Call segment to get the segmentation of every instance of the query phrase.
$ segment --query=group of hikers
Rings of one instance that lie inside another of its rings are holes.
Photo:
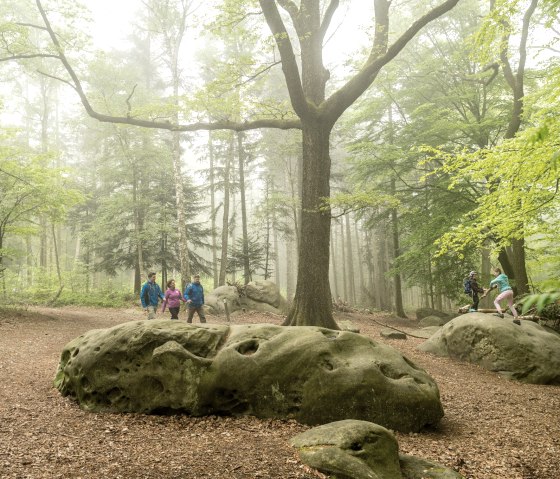
[[[492,289],[498,288],[498,294],[494,300],[494,305],[497,311],[496,316],[504,318],[500,303],[507,299],[509,309],[514,317],[513,322],[519,326],[520,322],[518,318],[518,314],[514,306],[513,296],[513,291],[509,283],[508,277],[503,273],[500,268],[494,268],[493,273],[495,277],[489,284],[489,288],[486,289],[478,285],[476,271],[471,271],[468,277],[465,281],[465,291],[472,299],[472,304],[470,305],[469,312],[474,312],[478,311],[478,306],[480,299],[484,298]]]
[[[140,294],[141,303],[148,316],[148,320],[155,319],[160,299],[162,300],[162,306],[161,313],[165,312],[166,307],[169,310],[172,320],[177,320],[180,310],[181,303],[186,303],[187,307],[187,322],[192,324],[194,314],[197,313],[201,323],[206,323],[204,311],[204,290],[201,284],[199,275],[194,275],[191,282],[186,287],[183,294],[177,287],[174,279],[167,280],[167,289],[164,295],[159,285],[156,282],[156,273],[151,271],[148,275],[148,279],[143,285]]]

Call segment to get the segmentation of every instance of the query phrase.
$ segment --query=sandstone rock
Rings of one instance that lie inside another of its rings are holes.
[[[270,312],[276,314],[286,314],[288,307],[287,302],[282,296],[276,284],[270,281],[258,281],[251,282],[243,287],[243,294],[240,295],[238,288],[235,286],[222,286],[205,295],[205,300],[206,306],[210,312],[217,314],[225,313],[224,300],[227,301],[229,312],[233,313],[240,310],[249,310],[263,312]]]
[[[437,326],[441,326],[445,324],[450,321],[450,317],[441,317],[433,315],[431,315],[421,319],[418,324],[419,327],[424,328],[422,327]]]
[[[294,418],[303,423],[318,424],[349,418],[368,420],[399,431],[416,431],[429,424],[436,424],[443,415],[437,386],[430,376],[392,348],[355,333],[312,327],[284,327],[272,325],[195,325],[169,320],[151,320],[125,323],[106,330],[93,330],[68,343],[62,353],[55,384],[62,393],[74,397],[84,409],[96,411],[139,412],[178,411],[197,416],[211,414],[248,414],[264,418]]]
[[[360,331],[361,330],[350,321],[348,320],[342,320],[337,322],[338,325],[341,330],[346,331],[354,332],[355,333],[359,333]]]
[[[474,363],[512,379],[535,384],[560,384],[560,337],[550,333],[537,324],[529,321],[521,321],[521,325],[514,324],[511,316],[507,315],[502,319],[496,316],[480,313],[469,313],[451,320],[421,346],[419,349],[442,356],[447,356]]]
[[[407,335],[405,333],[393,330],[387,329],[383,329],[385,330],[381,330],[380,335],[385,338],[390,339],[407,339]]]
[[[274,282],[266,280],[259,281],[254,281],[250,282],[245,286],[244,291],[247,298],[256,302],[268,304],[278,310],[285,311],[287,308],[287,303],[280,293],[278,286]]]
[[[416,310],[416,316],[417,320],[420,320],[428,316],[435,316],[446,319],[451,319],[452,317],[450,314],[430,308],[420,308]]]
[[[343,420],[316,427],[294,437],[290,442],[297,450],[302,462],[327,474],[331,474],[338,479],[463,479],[458,473],[433,462],[405,455],[399,455],[397,439],[390,431],[374,423],[356,420]]]
[[[205,294],[205,305],[211,313],[222,314],[225,312],[224,305],[224,300],[227,301],[230,312],[233,312],[241,309],[241,305],[237,288],[234,286],[220,286],[209,293]]]
[[[386,429],[371,422],[355,420],[344,420],[316,427],[296,436],[290,441],[291,445],[298,449],[299,458],[306,464],[323,472],[335,474],[337,478],[368,479],[382,478],[387,479],[402,479],[400,468],[397,441],[394,435]]]

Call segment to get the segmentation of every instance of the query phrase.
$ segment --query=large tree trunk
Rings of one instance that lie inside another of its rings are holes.
[[[521,35],[519,42],[518,57],[519,55],[517,72],[512,71],[508,49],[510,30],[506,27],[506,33],[502,39],[502,48],[500,56],[504,76],[512,92],[512,109],[507,130],[503,138],[509,139],[514,138],[521,126],[524,106],[524,79],[526,59],[527,42],[531,20],[539,0],[531,0],[524,14]],[[508,277],[515,280],[514,290],[516,295],[529,293],[529,284],[525,258],[525,245],[524,238],[512,239],[510,252],[500,252],[500,262]],[[492,10],[495,2],[491,0],[490,5]],[[506,262],[504,257],[505,253],[508,257]],[[510,273],[506,272],[511,265]]]
[[[305,187],[302,192],[302,217],[296,292],[293,303],[285,324],[290,325],[312,325],[338,329],[332,315],[332,301],[329,282],[329,251],[331,218],[329,205],[324,203],[322,199],[330,197],[330,165],[329,146],[330,128],[317,122],[308,121],[303,126],[303,183]]]

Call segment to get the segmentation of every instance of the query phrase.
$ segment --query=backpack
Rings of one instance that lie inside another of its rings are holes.
[[[470,280],[468,277],[463,280],[464,293],[470,295],[472,294],[472,289]]]

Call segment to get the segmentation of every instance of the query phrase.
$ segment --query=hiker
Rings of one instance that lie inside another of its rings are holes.
[[[148,275],[148,279],[142,287],[140,295],[142,306],[144,310],[148,312],[148,320],[155,319],[159,298],[163,300],[165,299],[160,287],[156,282],[156,273],[151,271]]]
[[[500,302],[504,300],[508,300],[508,306],[514,317],[513,323],[520,325],[517,312],[513,305],[513,291],[509,283],[508,277],[502,273],[501,269],[496,267],[492,270],[495,277],[490,283],[490,289],[498,288],[499,293],[494,300],[494,304],[497,310],[496,316],[504,319],[504,315],[500,306]]]
[[[186,299],[188,315],[187,320],[188,323],[192,323],[195,311],[199,317],[201,323],[207,323],[203,309],[204,301],[204,292],[203,287],[200,283],[200,275],[193,275],[193,281],[187,285],[184,294],[184,298]]]
[[[477,272],[471,271],[468,278],[466,280],[465,291],[472,299],[472,303],[469,308],[469,312],[477,312],[480,299],[478,295],[479,293],[483,294],[485,293],[485,289],[479,286],[477,280]]]
[[[175,279],[170,279],[167,283],[167,289],[165,293],[165,298],[162,305],[162,313],[165,312],[167,306],[171,315],[171,320],[177,320],[180,309],[180,305],[181,301],[186,302],[182,295],[180,290],[175,287]]]

